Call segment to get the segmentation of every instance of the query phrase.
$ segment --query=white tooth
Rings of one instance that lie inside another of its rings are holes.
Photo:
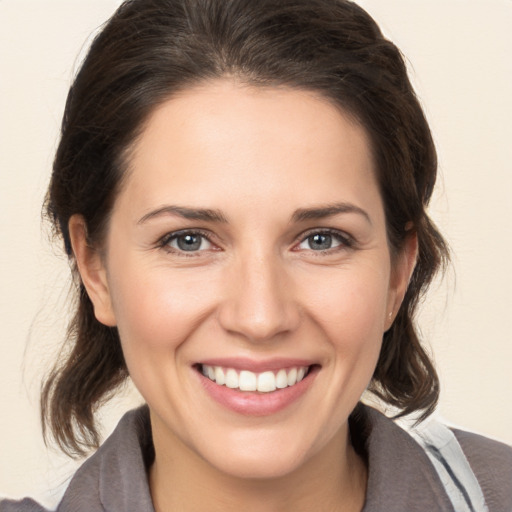
[[[257,387],[257,377],[255,373],[248,371],[242,370],[239,375],[239,386],[240,390],[245,391],[256,391]]]
[[[258,375],[257,384],[257,390],[260,392],[270,392],[275,391],[276,387],[275,377],[273,372],[269,371],[262,373]]]
[[[220,367],[215,367],[215,379],[216,383],[220,385],[224,385],[225,383],[225,375],[223,369]]]
[[[208,373],[207,366],[205,365],[201,365],[201,372],[204,376],[208,377]]]
[[[215,379],[215,372],[213,367],[209,366],[207,366],[207,375],[209,379],[214,381]]]
[[[286,370],[282,369],[283,370],[279,370],[276,376],[276,387],[280,389],[286,388],[288,385],[288,378],[286,372]]]
[[[297,381],[297,368],[292,368],[288,373],[287,380],[288,386],[293,386]]]
[[[304,377],[306,370],[306,368],[302,367],[298,369],[297,376],[297,382],[300,382]]]
[[[228,388],[232,388],[232,389],[240,387],[239,386],[239,378],[237,372],[233,369],[229,369],[226,371],[225,378],[225,384]]]

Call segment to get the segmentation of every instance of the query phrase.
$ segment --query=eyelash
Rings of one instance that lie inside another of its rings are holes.
[[[325,229],[314,229],[301,234],[294,246],[300,245],[315,235],[326,235],[331,236],[341,243],[334,247],[316,251],[310,248],[310,252],[322,255],[355,248],[356,243],[353,237],[344,232],[333,229],[323,228]],[[187,229],[168,233],[159,240],[157,246],[165,250],[170,253],[175,254],[181,257],[196,257],[205,250],[191,251],[186,251],[173,248],[169,245],[172,241],[184,236],[198,236],[204,238],[209,244],[215,245],[211,240],[211,234],[206,231],[196,229],[190,230]]]

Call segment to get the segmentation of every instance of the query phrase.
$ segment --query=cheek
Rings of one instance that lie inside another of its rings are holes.
[[[336,348],[342,351],[360,350],[365,345],[379,343],[384,332],[389,290],[389,277],[379,269],[375,270],[371,267],[364,267],[357,272],[346,269],[331,273],[329,279],[323,287],[318,286],[318,282],[306,282],[303,291],[304,295],[308,297],[309,310],[311,315],[326,332],[329,338]]]
[[[170,272],[164,268],[146,268],[142,265],[132,265],[133,270],[112,277],[112,301],[124,350],[157,355],[174,350],[182,343],[208,313],[212,298],[206,295],[203,277]]]
[[[359,267],[359,271],[345,269],[331,274],[328,284],[320,291],[319,286],[307,286],[307,293],[310,298],[310,316],[321,330],[328,343],[326,358],[327,364],[325,369],[329,374],[329,380],[332,384],[326,392],[326,401],[337,404],[335,416],[339,421],[343,420],[360,398],[372,378],[380,353],[385,325],[389,288],[389,275],[375,266]]]
[[[338,383],[331,388],[331,401],[340,404],[338,411],[342,420],[345,416],[346,411],[343,406],[348,398],[351,402],[347,405],[350,410],[360,398],[369,385],[375,370],[381,350],[384,331],[387,305],[387,287],[378,281],[378,285],[371,289],[367,286],[355,286],[350,293],[338,299],[339,306],[337,310],[332,309],[326,313],[335,319],[327,325],[329,330],[328,336],[332,343],[336,354],[331,370],[333,382]]]
[[[132,273],[125,265],[125,271],[112,276],[112,301],[124,356],[130,377],[146,401],[152,405],[166,399],[168,403],[173,403],[172,390],[179,389],[184,373],[189,369],[184,348],[210,310],[211,299],[204,294],[204,280],[201,286],[189,275],[185,278],[164,268],[149,268],[135,265]]]

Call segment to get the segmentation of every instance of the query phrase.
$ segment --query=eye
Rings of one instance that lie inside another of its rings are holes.
[[[212,249],[213,245],[205,235],[199,232],[185,231],[187,232],[179,232],[171,233],[163,238],[161,244],[163,247],[175,252],[198,252]]]
[[[348,236],[335,231],[317,231],[312,233],[311,233],[304,238],[297,247],[300,250],[326,251],[343,247],[351,247],[352,243]]]

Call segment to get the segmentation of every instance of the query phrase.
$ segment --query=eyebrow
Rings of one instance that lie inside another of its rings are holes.
[[[372,225],[371,219],[369,215],[366,211],[359,207],[350,203],[333,203],[335,204],[324,205],[308,208],[303,208],[296,210],[292,216],[292,222],[299,222],[309,220],[317,220],[341,214],[351,213],[363,216],[368,223]]]
[[[144,215],[136,224],[142,224],[150,220],[161,216],[172,215],[178,216],[186,219],[220,223],[229,223],[226,217],[221,211],[216,209],[194,208],[182,206],[168,205],[156,209]],[[350,203],[336,203],[334,204],[322,205],[306,208],[297,209],[292,215],[291,222],[301,222],[309,220],[317,220],[326,218],[341,214],[351,213],[361,215],[371,226],[372,222],[370,216],[366,211],[359,207]]]
[[[181,206],[167,205],[152,211],[143,216],[138,222],[138,224],[142,224],[156,217],[167,215],[175,215],[187,219],[221,223],[228,223],[227,219],[220,210],[216,210],[199,208],[192,208]]]

